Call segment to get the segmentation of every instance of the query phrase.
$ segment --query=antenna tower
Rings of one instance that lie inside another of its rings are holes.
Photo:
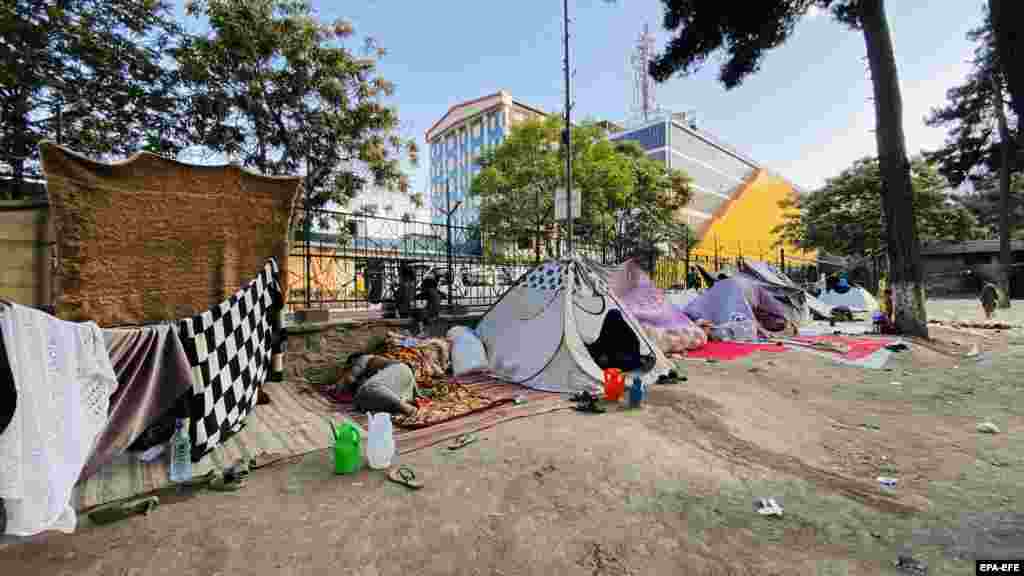
[[[631,60],[634,76],[634,92],[633,96],[634,112],[639,113],[644,121],[649,120],[651,115],[659,111],[656,103],[654,82],[650,75],[649,70],[650,63],[653,59],[655,39],[649,31],[649,25],[645,23],[643,30],[639,37]]]

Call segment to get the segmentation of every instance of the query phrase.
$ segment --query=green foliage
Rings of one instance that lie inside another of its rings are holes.
[[[408,194],[408,181],[399,164],[403,152],[416,161],[416,145],[399,137],[397,112],[383,103],[384,97],[391,95],[395,86],[377,74],[377,60],[386,52],[368,39],[362,57],[344,45],[354,33],[351,25],[341,20],[330,23],[318,22],[307,0],[198,0],[188,4],[188,14],[208,17],[211,34],[187,37],[175,54],[180,67],[182,86],[189,96],[188,129],[191,140],[209,149],[224,154],[268,175],[306,173],[306,186],[315,207],[332,200],[345,203],[367,183],[395,187]]]
[[[180,32],[171,18],[168,4],[160,0],[64,0],[60,2],[9,0],[0,5],[0,150],[0,159],[18,178],[38,172],[38,143],[44,139],[58,140],[58,126],[62,143],[79,152],[96,157],[128,154],[144,146],[162,152],[175,152],[181,144],[175,140],[174,117],[178,104],[173,73],[162,65],[163,53]]]
[[[1011,105],[1017,117],[1024,117],[1024,71],[1019,64],[1024,56],[1024,35],[1020,34],[1020,24],[1024,19],[1024,4],[1017,0],[988,0],[996,46],[1002,62],[1015,63],[1004,68]],[[1017,140],[1024,148],[1024,133],[1018,131]]]
[[[675,242],[686,228],[674,221],[674,212],[690,201],[689,178],[678,170],[668,170],[661,164],[647,157],[636,144],[611,142],[604,135],[602,129],[593,123],[586,123],[572,128],[573,156],[573,187],[580,192],[582,204],[575,230],[578,237],[596,241],[615,236],[627,229],[632,236],[634,244],[643,243]],[[491,234],[501,238],[517,238],[534,235],[537,230],[549,231],[554,219],[554,194],[564,183],[564,152],[559,144],[563,125],[561,119],[553,117],[540,120],[531,120],[517,126],[501,144],[483,154],[478,161],[481,169],[473,181],[470,193],[480,199],[480,224]]]
[[[929,160],[936,163],[941,173],[948,178],[952,185],[957,186],[969,179],[978,184],[998,173],[1001,164],[997,109],[1000,105],[1006,110],[1005,101],[998,101],[993,80],[1005,88],[1006,80],[998,60],[990,21],[986,15],[986,23],[968,33],[968,39],[977,43],[972,61],[973,69],[962,84],[948,89],[946,106],[933,109],[925,121],[928,126],[948,128],[948,135],[943,147],[925,155]],[[1011,132],[1018,126],[1018,117],[1011,112],[1006,116]]]
[[[775,230],[781,236],[781,240],[807,250],[816,249],[839,255],[856,255],[879,249],[884,243],[885,218],[881,203],[881,179],[878,160],[874,158],[866,158],[856,162],[836,177],[829,179],[824,187],[781,204],[786,209],[795,208]],[[948,183],[938,172],[934,166],[921,159],[914,159],[911,169],[918,234],[922,241],[962,241],[979,237],[979,230],[974,216],[956,200],[949,190]]]
[[[699,70],[709,57],[716,52],[725,51],[726,57],[720,68],[719,79],[727,89],[738,87],[746,77],[759,71],[766,52],[783,44],[790,36],[800,18],[813,8],[827,10],[839,21],[853,28],[859,28],[859,0],[761,0],[754,2],[743,0],[721,0],[713,3],[700,0],[664,0],[664,29],[676,32],[663,52],[651,64],[651,75],[661,83],[676,73],[690,74]]]
[[[693,247],[691,232],[686,224],[678,220],[677,212],[687,204],[691,197],[691,178],[682,171],[665,169],[664,165],[649,158],[637,143],[626,141],[616,145],[617,151],[631,160],[634,178],[632,195],[626,199],[628,217],[624,218],[624,233],[620,237],[621,248],[625,253],[652,248],[669,251],[673,256],[681,256]]]
[[[975,187],[974,191],[957,197],[958,202],[972,213],[982,228],[982,233],[985,237],[994,238],[999,236],[1000,201],[1000,192],[997,178],[989,178],[979,182]],[[1015,174],[1011,180],[1010,193],[1010,225],[1011,235],[1018,240],[1024,238],[1024,174]]]

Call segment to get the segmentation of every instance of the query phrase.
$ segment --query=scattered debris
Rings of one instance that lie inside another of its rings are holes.
[[[533,472],[534,477],[539,481],[542,481],[545,476],[557,470],[556,466],[552,464],[547,464],[540,469]]]
[[[138,454],[138,458],[141,462],[148,463],[155,461],[158,458],[166,451],[166,444],[159,444],[154,446],[153,446]]]
[[[88,514],[89,519],[94,523],[100,525],[112,523],[138,514],[147,515],[159,505],[159,499],[155,496],[143,497],[145,498],[130,499],[114,502],[97,507]]]
[[[589,543],[582,559],[577,561],[577,565],[591,570],[591,573],[597,576],[623,576],[633,573],[615,554],[603,549],[601,545],[597,543]]]
[[[896,562],[894,563],[897,569],[903,573],[915,576],[926,576],[928,572],[927,564],[924,561],[918,560],[908,556],[899,556]]]
[[[776,516],[781,517],[783,514],[783,509],[774,498],[759,498],[755,503],[755,508],[758,514],[765,516]]]
[[[978,432],[989,434],[1000,434],[1000,429],[996,424],[987,421],[978,424],[976,428]]]
[[[896,486],[898,482],[898,478],[886,477],[881,476],[877,478],[878,483],[885,487],[892,488]]]
[[[933,324],[955,328],[979,329],[1000,330],[1008,330],[1013,329],[1017,326],[1011,324],[993,321],[983,322],[970,322],[953,320],[949,321],[937,320],[929,320],[928,324]]]
[[[456,437],[452,443],[448,445],[448,450],[453,451],[457,450],[476,442],[479,438],[474,434],[468,433]]]

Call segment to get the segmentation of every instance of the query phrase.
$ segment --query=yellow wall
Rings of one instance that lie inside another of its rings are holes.
[[[779,202],[796,193],[791,184],[760,169],[758,174],[744,186],[733,199],[723,206],[721,213],[716,215],[702,236],[696,251],[707,254],[714,254],[717,239],[719,254],[731,256],[743,255],[748,258],[763,259],[773,262],[778,261],[779,249],[775,245],[777,237],[771,230],[783,221],[784,210],[779,206]],[[807,253],[790,246],[785,246],[786,258],[812,258],[815,253]]]

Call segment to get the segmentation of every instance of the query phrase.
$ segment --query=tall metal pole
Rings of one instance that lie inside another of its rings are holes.
[[[569,33],[568,0],[563,0],[564,16],[564,70],[565,92],[565,126],[563,139],[566,156],[566,185],[568,229],[568,250],[570,257],[573,253],[573,227],[572,194],[572,159],[571,136],[571,101],[570,82]]]
[[[307,156],[307,173],[305,189],[305,216],[304,223],[305,257],[305,306],[307,310],[311,308],[311,224],[311,192],[310,187],[311,179],[309,176],[311,173],[309,160]]]
[[[446,221],[447,241],[447,270],[446,272],[448,280],[447,300],[449,313],[453,310],[452,301],[452,294],[454,287],[453,252],[452,241],[452,213],[450,191],[450,179],[446,179],[446,211],[447,217]]]

